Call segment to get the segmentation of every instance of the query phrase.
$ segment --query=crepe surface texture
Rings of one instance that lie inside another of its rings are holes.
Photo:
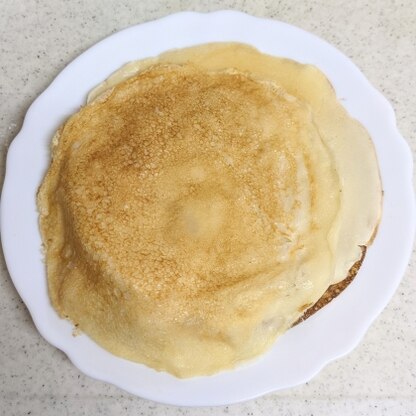
[[[41,232],[45,249],[50,298],[55,310],[113,354],[183,377],[212,374],[235,366],[262,353],[326,292],[329,286],[344,279],[374,235],[380,215],[381,188],[374,148],[364,128],[344,111],[326,77],[315,67],[265,55],[242,44],[210,44],[171,52],[125,66],[92,92],[88,104],[66,121],[53,138],[52,161],[38,194]]]

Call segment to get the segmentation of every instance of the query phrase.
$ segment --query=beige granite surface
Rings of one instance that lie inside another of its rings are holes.
[[[258,16],[265,16],[285,21],[317,34],[336,46],[353,60],[376,87],[388,98],[395,108],[399,128],[415,152],[416,147],[416,4],[413,0],[393,1],[304,1],[242,0],[238,1],[146,0],[99,1],[23,0],[14,1],[0,0],[0,179],[2,183],[7,147],[20,128],[25,113],[33,100],[73,58],[102,38],[127,26],[155,19],[180,10],[208,11],[233,8]],[[132,396],[111,385],[96,381],[80,373],[60,351],[50,345],[38,334],[26,309],[14,288],[1,256],[0,270],[0,415],[189,415],[349,415],[416,415],[416,259],[414,255],[406,274],[392,301],[372,326],[359,346],[351,354],[328,365],[310,382],[294,389],[278,392],[246,403],[216,408],[178,408],[161,405]]]

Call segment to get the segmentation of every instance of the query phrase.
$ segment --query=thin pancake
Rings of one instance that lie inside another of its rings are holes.
[[[45,246],[50,296],[57,311],[114,354],[184,377],[211,374],[258,355],[318,301],[331,284],[344,278],[373,234],[380,214],[380,185],[374,152],[365,130],[344,112],[326,78],[316,68],[264,55],[244,45],[217,44],[176,51],[125,67],[92,93],[89,104],[68,120],[54,138],[53,161],[38,194],[41,230]]]

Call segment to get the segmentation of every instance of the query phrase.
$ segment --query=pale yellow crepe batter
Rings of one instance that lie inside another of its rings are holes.
[[[53,161],[38,194],[41,231],[45,247],[50,297],[56,310],[112,353],[182,377],[211,374],[234,366],[265,351],[281,333],[288,329],[333,283],[342,280],[373,236],[380,214],[381,190],[374,148],[364,128],[345,113],[326,78],[317,68],[262,54],[250,47],[238,44],[210,44],[166,53],[159,57],[128,64],[90,94],[89,103],[64,124],[53,139]]]

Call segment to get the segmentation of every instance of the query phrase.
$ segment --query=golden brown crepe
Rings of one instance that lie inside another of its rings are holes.
[[[373,236],[380,214],[381,190],[374,148],[364,128],[346,114],[325,77],[314,67],[265,55],[250,47],[237,44],[211,44],[167,53],[157,58],[129,64],[92,92],[89,103],[60,128],[53,140],[52,162],[38,195],[41,231],[45,247],[50,297],[56,310],[112,353],[182,377],[212,374],[261,354],[327,291],[329,286],[345,278]]]

